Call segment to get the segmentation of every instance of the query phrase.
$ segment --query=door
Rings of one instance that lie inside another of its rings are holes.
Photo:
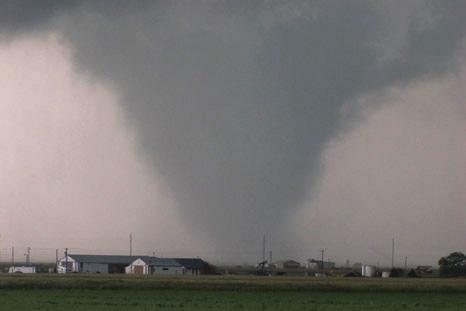
[[[135,265],[134,267],[133,265],[134,273],[137,274],[143,274],[144,272],[144,266],[140,265]]]

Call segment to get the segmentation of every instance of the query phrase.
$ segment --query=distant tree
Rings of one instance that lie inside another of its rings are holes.
[[[405,272],[404,271],[403,269],[399,268],[392,268],[390,271],[390,277],[403,277]]]
[[[449,255],[440,259],[438,263],[440,268],[439,273],[441,277],[447,277],[466,276],[466,256],[461,252],[454,252]]]
[[[412,269],[407,273],[406,277],[410,277],[411,278],[416,277],[418,276],[415,270],[413,269]]]

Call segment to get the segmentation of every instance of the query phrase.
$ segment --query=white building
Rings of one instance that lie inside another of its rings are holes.
[[[36,270],[34,266],[13,266],[9,267],[8,273],[36,273]]]
[[[131,274],[146,274],[169,275],[183,275],[185,272],[185,268],[175,260],[171,259],[151,257],[140,257],[135,260],[129,265],[125,269],[126,273]]]
[[[159,258],[151,256],[132,256],[110,255],[93,255],[69,254],[57,261],[57,273],[117,273],[140,274],[178,275],[188,274],[191,275],[205,274],[209,272],[209,264],[199,258]]]
[[[138,257],[136,256],[107,255],[84,255],[70,254],[60,259],[57,264],[57,273],[76,273],[80,272],[87,273],[125,273],[125,267],[127,266]]]

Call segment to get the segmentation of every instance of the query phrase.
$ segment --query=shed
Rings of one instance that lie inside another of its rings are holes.
[[[36,273],[36,268],[33,266],[10,266],[8,270],[8,273]]]

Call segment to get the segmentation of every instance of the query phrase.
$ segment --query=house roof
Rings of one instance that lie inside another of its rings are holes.
[[[148,264],[154,266],[173,266],[180,267],[181,265],[176,261],[172,259],[168,258],[156,258],[152,257],[154,258],[150,258]]]
[[[68,256],[81,263],[90,263],[113,264],[122,264],[129,265],[136,260],[139,259],[143,260],[146,264],[154,266],[182,266],[188,269],[200,269],[204,267],[208,264],[202,260],[198,258],[159,258],[151,256],[136,256],[114,255],[98,255],[76,254],[69,254]]]
[[[114,264],[124,264],[128,265],[139,257],[145,261],[148,258],[153,258],[149,256],[135,256],[113,255],[97,255],[75,254],[69,254],[68,256],[81,263],[91,263]]]
[[[174,260],[187,269],[200,269],[205,268],[208,264],[208,263],[199,258],[173,258],[173,260]]]

